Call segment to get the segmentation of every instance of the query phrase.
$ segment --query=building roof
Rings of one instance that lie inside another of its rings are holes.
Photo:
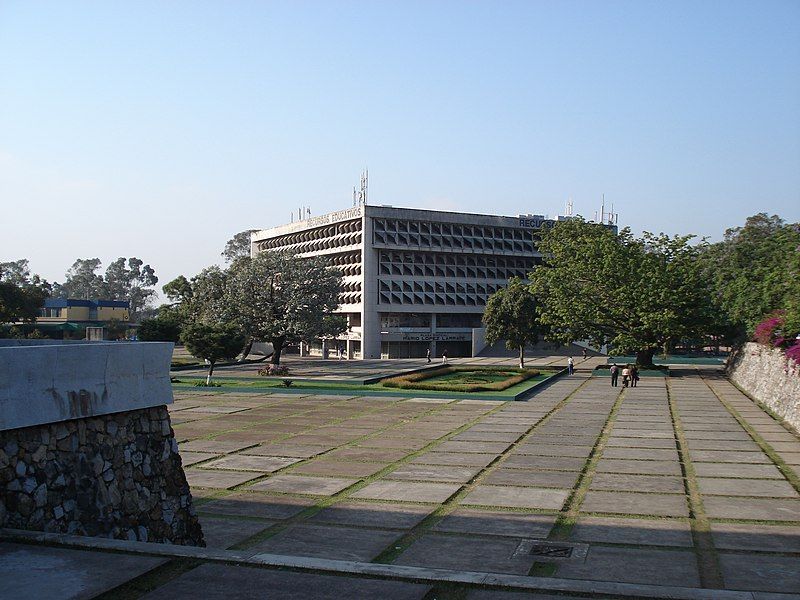
[[[89,299],[76,299],[54,298],[46,298],[44,308],[56,308],[79,307],[95,308],[102,307],[129,309],[130,305],[128,301],[115,300]]]

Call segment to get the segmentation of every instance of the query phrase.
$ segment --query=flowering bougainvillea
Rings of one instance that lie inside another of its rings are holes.
[[[776,311],[769,315],[755,327],[753,338],[756,342],[776,348],[781,348],[789,359],[800,365],[800,336],[795,337],[786,334],[783,328],[785,320],[784,317],[785,311]]]

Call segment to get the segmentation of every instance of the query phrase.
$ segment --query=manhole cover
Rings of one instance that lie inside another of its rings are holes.
[[[538,539],[527,539],[520,542],[513,555],[515,557],[524,557],[535,556],[537,561],[570,561],[577,560],[581,561],[586,559],[588,552],[588,545],[580,543],[572,543],[554,542]]]
[[[530,555],[541,556],[555,558],[567,558],[571,557],[573,549],[571,546],[534,544],[531,548],[529,552]]]

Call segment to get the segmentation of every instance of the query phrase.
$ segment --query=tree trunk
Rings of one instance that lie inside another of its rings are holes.
[[[525,347],[526,346],[522,345],[519,348],[519,367],[520,369],[524,369],[524,353]]]
[[[210,384],[214,368],[214,364],[212,361],[209,365],[208,374],[207,372],[206,386],[209,386]]]
[[[645,368],[653,366],[653,357],[655,353],[655,348],[650,348],[646,349],[637,351],[636,356],[636,364],[641,367]]]
[[[239,362],[244,362],[251,350],[254,342],[254,339],[251,337],[249,337],[243,349],[241,358]]]
[[[271,341],[273,348],[273,353],[271,359],[271,363],[276,366],[280,364],[280,359],[285,339],[286,338],[280,337],[281,338],[276,338]]]

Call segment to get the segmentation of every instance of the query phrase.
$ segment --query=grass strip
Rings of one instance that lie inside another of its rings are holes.
[[[689,447],[682,427],[679,410],[671,388],[671,380],[665,380],[667,396],[685,488],[689,503],[690,517],[690,525],[701,584],[702,588],[724,588],[724,583],[720,567],[719,559],[711,534],[710,521],[706,515],[695,472],[689,454]]]

